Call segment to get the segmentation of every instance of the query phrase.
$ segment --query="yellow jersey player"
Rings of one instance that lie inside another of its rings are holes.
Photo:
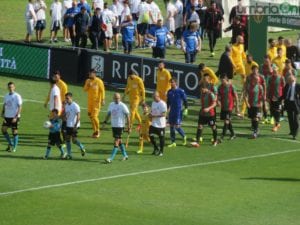
[[[170,72],[165,67],[165,63],[162,61],[160,61],[158,65],[157,75],[156,80],[156,90],[159,94],[161,99],[162,100],[166,102],[167,100],[167,93],[168,91],[171,87],[170,82],[169,82],[172,77]]]
[[[269,49],[268,49],[267,53],[270,57],[271,61],[277,56],[277,49],[275,40],[272,38],[271,37],[268,41],[269,45]]]
[[[277,55],[274,59],[273,57],[272,63],[276,65],[278,68],[278,73],[282,76],[283,74],[283,72],[285,65],[286,58],[283,54],[283,52],[282,48],[277,48]]]
[[[92,125],[93,132],[92,137],[94,138],[98,138],[100,137],[100,133],[99,118],[98,118],[101,108],[105,103],[105,88],[103,82],[100,78],[96,77],[96,71],[92,68],[89,73],[89,78],[85,81],[84,90],[86,93],[87,91],[88,99],[88,115],[91,121]]]
[[[145,99],[145,90],[143,80],[137,75],[132,71],[129,71],[129,76],[127,80],[127,84],[125,90],[124,97],[124,99],[127,94],[129,96],[130,114],[130,119],[131,123],[130,126],[132,127],[135,118],[138,122],[138,126],[137,129],[139,130],[141,126],[141,119],[140,115],[138,111],[138,107],[140,103],[144,103]]]
[[[231,58],[234,65],[234,69],[236,74],[240,74],[242,79],[242,84],[244,84],[246,79],[246,73],[245,69],[244,62],[246,59],[246,57],[244,49],[244,40],[242,36],[237,36],[237,38],[236,43],[232,45]]]
[[[150,114],[148,105],[144,104],[143,105],[143,115],[142,113],[141,118],[142,124],[141,122],[141,127],[139,135],[139,150],[136,152],[139,154],[143,153],[144,140],[148,140],[146,141],[150,142],[149,132],[149,128],[151,124]]]
[[[199,71],[199,72],[198,76],[199,74],[200,85],[203,82],[204,74],[208,74],[210,81],[213,85],[216,85],[219,81],[219,80],[215,73],[211,68],[207,67],[204,63],[200,63],[198,67]]]
[[[278,40],[276,45],[277,49],[280,48],[282,49],[282,54],[285,58],[286,56],[286,49],[287,49],[285,44],[284,41],[284,37],[280,36],[279,35]]]

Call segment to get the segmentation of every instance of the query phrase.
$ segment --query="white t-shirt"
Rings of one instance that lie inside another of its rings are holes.
[[[131,15],[131,12],[129,6],[128,7],[124,7],[122,12],[121,15],[121,23],[127,19],[125,18],[129,15]]]
[[[153,21],[152,21],[151,17],[149,23],[150,24],[156,24],[158,19],[162,18],[161,17],[161,13],[160,15],[161,12],[157,4],[153,1],[149,6],[150,6],[150,11],[152,15]]]
[[[50,111],[54,110],[53,109],[57,109],[60,113],[62,109],[62,107],[60,94],[60,90],[56,84],[53,84],[55,85],[51,88],[50,95]],[[57,96],[56,101],[55,101],[54,97]],[[55,108],[54,107],[55,105]]]
[[[44,20],[46,19],[46,15],[45,10],[47,8],[45,2],[43,1],[39,1],[41,2],[36,2],[34,5],[34,9],[36,14],[37,20]]]
[[[96,8],[100,8],[102,11],[104,6],[104,1],[102,0],[94,0],[92,1],[94,6],[94,11]]]
[[[179,0],[177,0],[175,3],[176,10],[175,21],[175,28],[178,28],[182,26],[183,22],[183,3]]]
[[[111,115],[111,126],[113,127],[117,127],[121,128],[125,127],[126,121],[126,115],[129,115],[129,111],[127,106],[124,103],[120,102],[117,105],[115,102],[111,102],[109,106],[108,111]]]
[[[68,127],[74,127],[76,123],[78,115],[79,112],[80,114],[80,108],[78,104],[74,102],[73,102],[70,104],[67,103],[65,106],[66,123],[67,128]],[[79,127],[80,126],[80,122],[78,122],[77,127]]]
[[[106,25],[111,25],[115,23],[115,15],[112,11],[108,9],[104,9],[102,13],[102,17],[103,21]]]
[[[111,11],[112,11],[115,17],[118,17],[118,12],[117,5],[116,4],[112,4],[109,9]],[[119,25],[119,19],[117,18],[115,18],[115,23],[113,25],[114,27],[118,27]],[[102,16],[103,18],[103,13]]]
[[[52,13],[52,20],[54,21],[61,20],[62,16],[62,6],[61,2],[57,1],[59,2],[53,2],[50,8],[50,9]]]
[[[71,8],[72,6],[72,0],[64,0],[63,3],[62,15],[64,15],[66,13],[67,9]]]
[[[17,93],[13,92],[15,93],[10,94],[8,93],[4,98],[4,111],[5,109],[4,116],[6,118],[12,118],[16,117],[16,115],[20,106],[22,105],[22,100],[21,96]],[[20,117],[20,115],[17,116]]]
[[[158,102],[153,101],[151,108],[151,115],[156,116],[162,115],[162,114],[167,112],[167,106],[165,102],[161,100]],[[165,128],[166,126],[166,117],[164,116],[162,117],[156,117],[152,118],[152,126],[158,128]]]
[[[141,1],[142,0],[129,0],[129,2],[130,8],[132,13],[138,13],[138,7]]]
[[[150,8],[149,4],[145,2],[141,2],[138,7],[138,16],[139,14],[138,24],[142,23],[143,17],[143,15],[150,12]]]
[[[32,19],[36,20],[36,14],[34,9],[34,5],[32,3],[28,3],[26,7],[25,15],[25,19],[27,20],[31,20]]]

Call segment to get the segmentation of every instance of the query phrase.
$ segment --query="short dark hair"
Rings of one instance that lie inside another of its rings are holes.
[[[58,109],[54,109],[56,108],[52,109],[52,111],[50,112],[58,114]]]
[[[7,85],[9,88],[10,85],[14,85],[14,82],[10,81],[10,83],[9,81]]]
[[[61,75],[60,70],[55,70],[53,73],[53,75]]]
[[[269,38],[268,41],[269,45],[270,44],[275,41],[274,40],[273,38]]]
[[[71,92],[67,92],[65,95],[65,97],[70,96],[68,97],[72,97],[72,93]]]
[[[203,63],[201,63],[198,65],[198,69],[201,71],[205,68],[205,64]]]
[[[175,81],[173,82],[177,83],[177,78],[176,77],[172,77],[170,80],[170,82]]]
[[[220,79],[228,79],[228,77],[226,73],[223,73],[220,75]]]
[[[92,73],[96,73],[96,70],[93,68],[91,68],[89,72]]]

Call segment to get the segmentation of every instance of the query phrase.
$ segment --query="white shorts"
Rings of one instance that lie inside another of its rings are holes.
[[[107,30],[105,32],[105,38],[110,39],[113,37],[113,32],[112,25],[110,24],[108,25],[107,26]]]
[[[34,20],[33,19],[30,19],[26,20],[26,22],[27,34],[32,35],[34,30]]]

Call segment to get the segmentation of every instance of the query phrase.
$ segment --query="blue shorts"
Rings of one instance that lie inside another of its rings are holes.
[[[177,112],[174,112],[170,111],[168,120],[169,124],[174,125],[180,125],[182,121],[182,113],[181,111]]]

